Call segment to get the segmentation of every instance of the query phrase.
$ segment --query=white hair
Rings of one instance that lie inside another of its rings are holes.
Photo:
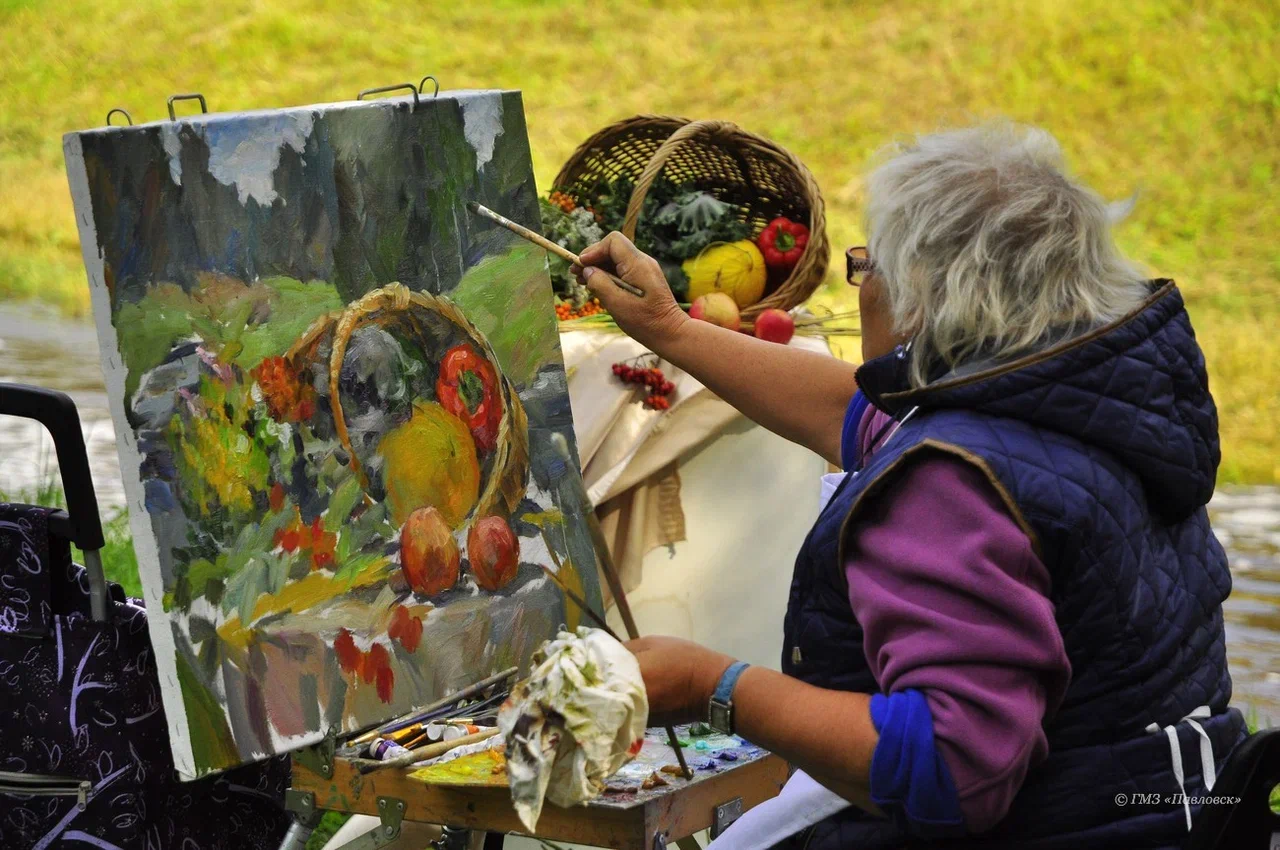
[[[911,383],[919,388],[939,362],[953,368],[976,354],[1003,360],[1029,350],[1052,333],[1073,333],[1119,318],[1137,307],[1148,294],[1144,274],[1116,250],[1110,228],[1117,215],[1096,193],[1066,175],[1059,143],[1047,131],[1002,123],[925,135],[890,148],[886,159],[870,173],[866,229],[869,236],[869,254],[884,282],[895,333],[912,335]]]

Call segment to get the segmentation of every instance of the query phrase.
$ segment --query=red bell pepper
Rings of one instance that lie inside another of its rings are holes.
[[[503,415],[495,368],[467,344],[460,344],[450,349],[442,359],[436,389],[437,398],[442,407],[462,420],[470,431],[480,454],[492,451],[496,446],[498,428]]]
[[[791,269],[796,265],[803,254],[809,239],[809,229],[805,225],[792,221],[785,217],[778,217],[770,222],[757,238],[757,244],[763,255],[767,267],[778,269]]]

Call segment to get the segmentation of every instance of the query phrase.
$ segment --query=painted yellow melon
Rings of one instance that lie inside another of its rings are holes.
[[[480,471],[474,440],[464,422],[434,402],[421,402],[416,404],[409,420],[386,435],[379,444],[378,451],[384,462],[382,476],[394,523],[401,526],[413,511],[425,507],[436,507],[451,528],[457,528],[476,505],[479,493]]]

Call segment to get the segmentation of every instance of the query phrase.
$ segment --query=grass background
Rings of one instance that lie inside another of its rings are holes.
[[[201,90],[217,111],[347,100],[363,88],[436,74],[447,88],[503,86],[523,89],[537,177],[543,189],[578,142],[607,122],[642,111],[731,119],[790,148],[809,165],[825,192],[832,242],[839,249],[861,239],[862,177],[871,152],[896,136],[998,116],[1045,126],[1060,138],[1076,171],[1111,199],[1139,192],[1139,207],[1118,233],[1123,248],[1157,274],[1179,279],[1206,351],[1224,439],[1223,482],[1280,482],[1276,424],[1280,419],[1280,239],[1280,201],[1273,185],[1280,169],[1280,1],[1131,0],[816,2],[605,3],[546,0],[413,4],[311,0],[204,2],[0,0],[0,299],[38,298],[59,305],[69,317],[85,316],[89,305],[59,144],[62,132],[101,125],[108,108],[124,105],[138,121],[163,119],[168,94]],[[850,298],[834,275],[819,299],[842,303]]]

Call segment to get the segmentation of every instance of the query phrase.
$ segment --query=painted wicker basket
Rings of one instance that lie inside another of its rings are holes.
[[[621,177],[635,182],[622,231],[633,240],[646,193],[658,175],[711,193],[736,209],[740,218],[758,232],[779,215],[808,224],[810,231],[809,245],[784,282],[772,287],[761,301],[741,311],[746,321],[768,308],[790,309],[804,302],[822,282],[829,263],[829,245],[826,234],[824,205],[816,180],[800,160],[776,144],[722,120],[691,121],[684,118],[641,114],[605,127],[582,143],[560,170],[553,187],[587,204],[612,182]]]
[[[394,283],[368,293],[342,311],[330,313],[317,319],[287,352],[286,359],[296,366],[316,363],[326,342],[330,344],[327,367],[329,397],[336,433],[348,457],[348,464],[360,478],[368,494],[369,480],[352,442],[340,396],[340,378],[350,339],[359,328],[369,324],[400,331],[410,337],[428,344],[445,333],[460,334],[493,366],[499,384],[503,410],[491,459],[483,464],[484,482],[469,519],[496,514],[507,516],[514,512],[526,493],[529,465],[527,417],[515,389],[500,369],[496,356],[486,338],[453,303],[442,297],[410,290],[401,284]]]

